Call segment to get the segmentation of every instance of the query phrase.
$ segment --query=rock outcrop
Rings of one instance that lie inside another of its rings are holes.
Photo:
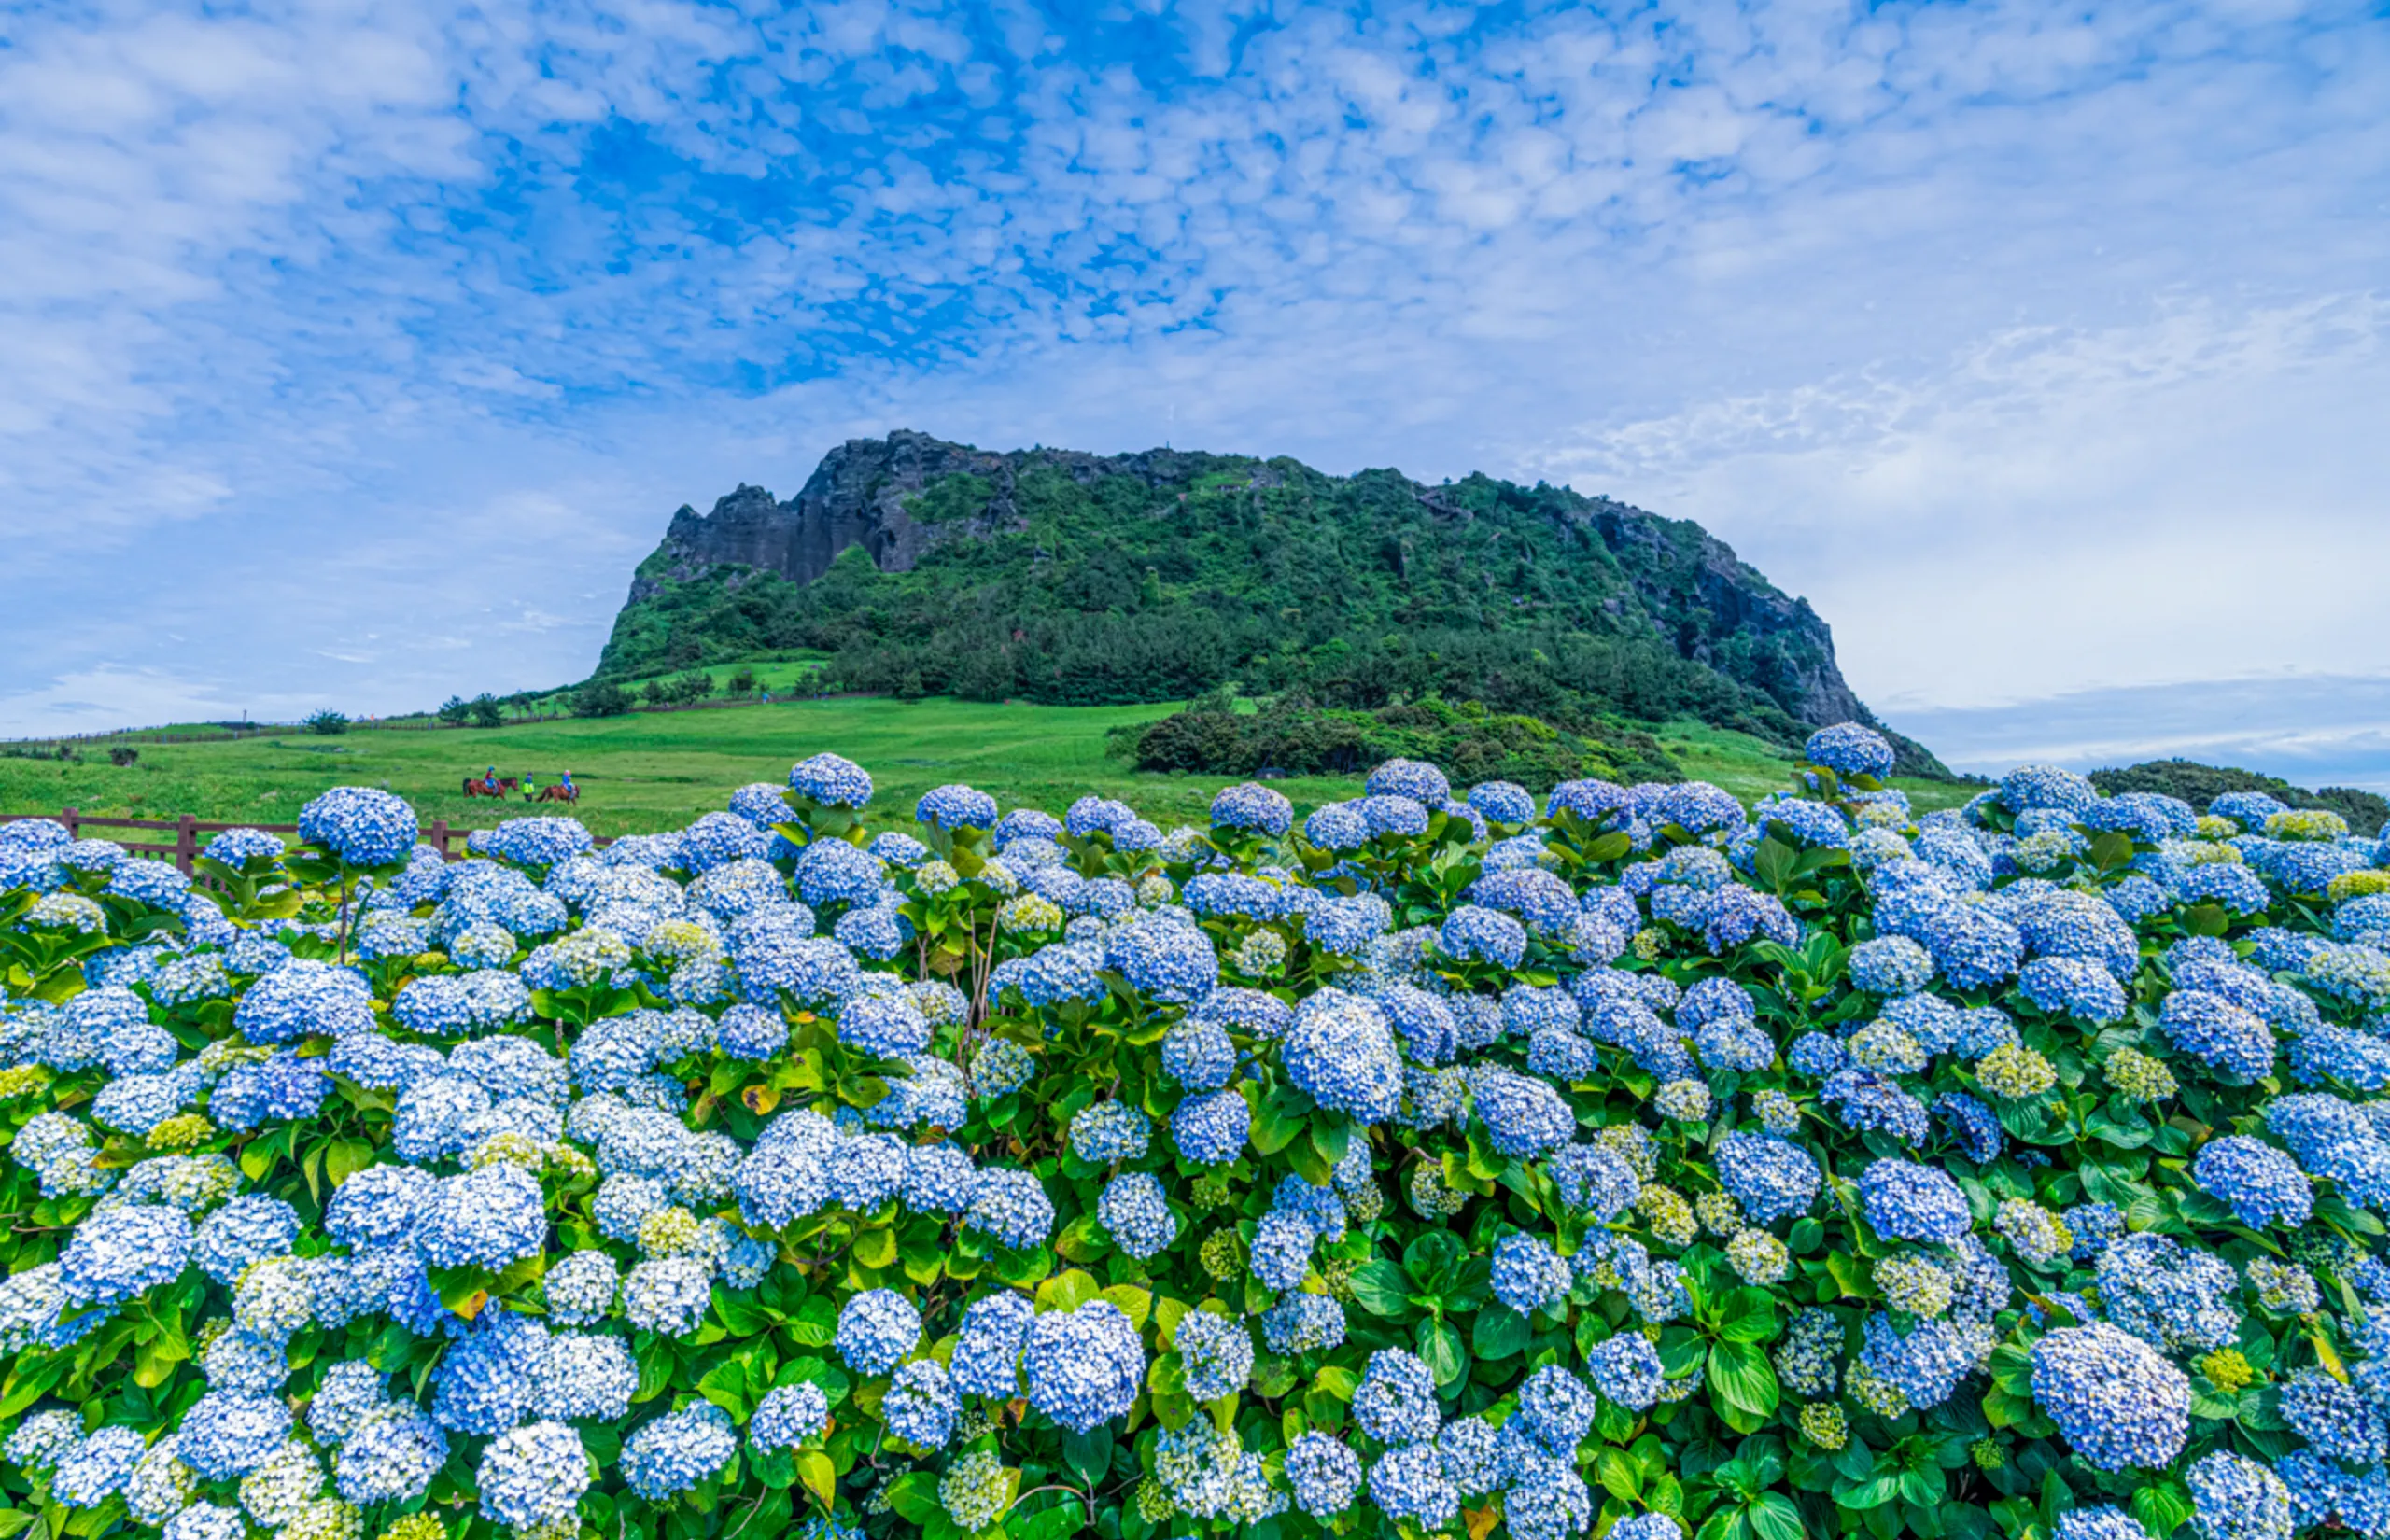
[[[1107,554],[1167,580],[1181,533],[1154,526],[1160,511],[1199,505],[1300,520],[1311,509],[1337,520],[1333,559],[1368,567],[1371,581],[1391,581],[1396,597],[1367,617],[1372,626],[1400,611],[1403,590],[1435,581],[1436,623],[1450,627],[1456,592],[1487,630],[1518,624],[1510,610],[1567,609],[1537,600],[1539,578],[1508,598],[1496,594],[1509,570],[1558,562],[1579,612],[1570,626],[1652,636],[1682,660],[1714,669],[1772,701],[1799,724],[1873,720],[1837,668],[1829,628],[1804,599],[1785,595],[1699,525],[1564,488],[1519,486],[1481,476],[1432,487],[1384,469],[1329,478],[1295,462],[1161,449],[1105,456],[1043,447],[1000,454],[900,429],[883,438],[851,440],[829,452],[795,497],[781,502],[762,487],[741,484],[703,514],[685,505],[673,515],[660,548],[640,567],[600,671],[619,674],[715,656],[694,590],[734,593],[766,574],[797,587],[818,583],[844,553],[859,547],[880,574],[907,574],[954,541],[1019,548],[1062,482],[1084,492],[1069,547],[1084,547],[1089,509],[1113,510],[1148,534],[1142,548]],[[1455,553],[1466,551],[1469,570],[1455,578]],[[1034,562],[1049,560],[1041,532]]]

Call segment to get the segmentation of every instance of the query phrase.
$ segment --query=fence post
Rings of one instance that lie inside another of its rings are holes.
[[[444,862],[450,860],[448,827],[445,819],[439,819],[431,826],[429,840]]]
[[[67,806],[63,809],[61,820],[72,838],[79,838],[79,826],[80,817],[77,809],[73,806]]]
[[[195,858],[199,852],[196,837],[196,816],[186,813],[178,819],[176,853],[176,862],[179,871],[188,877],[193,874]]]

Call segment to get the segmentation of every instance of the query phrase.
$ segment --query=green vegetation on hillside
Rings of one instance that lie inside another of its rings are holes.
[[[87,748],[77,761],[0,757],[0,812],[52,813],[68,805],[96,815],[290,823],[306,800],[335,784],[383,786],[410,799],[423,818],[478,827],[533,811],[523,803],[464,798],[461,782],[494,763],[502,776],[532,775],[544,786],[569,769],[583,793],[572,813],[597,833],[611,834],[681,827],[750,781],[781,782],[791,763],[822,749],[864,763],[880,786],[871,821],[886,827],[908,826],[914,799],[939,783],[969,781],[1010,805],[1061,805],[1088,791],[1126,801],[1160,822],[1203,821],[1213,793],[1240,776],[1141,774],[1107,752],[1107,735],[1168,714],[1169,706],[1065,707],[851,698],[791,701],[743,707],[516,722],[496,730],[377,730],[359,725],[340,737],[316,737],[297,729],[235,742],[141,743],[137,762],[122,768],[106,763],[105,748]],[[1680,722],[1661,735],[1662,749],[1688,774],[1711,780],[1747,799],[1787,784],[1792,765],[1775,748],[1747,736]],[[1272,782],[1303,808],[1359,793],[1357,777],[1293,777]],[[1967,789],[1933,782],[1904,782],[1922,808],[1953,805]]]
[[[2323,807],[2341,814],[2354,831],[2371,835],[2390,821],[2390,799],[2360,789],[2329,786],[2310,791],[2276,777],[2239,768],[2220,767],[2178,758],[2091,771],[2088,778],[2105,794],[2114,795],[2128,791],[2158,792],[2178,797],[2203,813],[2214,797],[2231,791],[2263,791],[2295,807]]]
[[[1083,706],[1186,700],[1226,683],[1256,696],[1297,693],[1329,709],[1368,711],[1436,694],[1585,735],[1620,717],[1649,724],[1686,717],[1788,746],[1797,744],[1822,679],[1843,693],[1825,627],[1686,521],[1666,521],[1557,487],[1525,487],[1483,476],[1424,490],[1391,469],[1331,478],[1291,460],[1181,454],[1061,462],[1017,455],[1008,491],[977,473],[947,473],[905,501],[907,513],[935,536],[910,571],[883,572],[862,545],[851,545],[808,585],[744,567],[691,572],[668,542],[645,563],[599,665],[606,679],[694,665],[764,648],[808,647],[828,653],[827,679],[842,690]],[[1929,753],[1906,746],[1904,770],[1944,773]]]
[[[1680,781],[1684,774],[1651,734],[1621,726],[1596,737],[1558,730],[1534,717],[1491,712],[1476,701],[1451,706],[1439,700],[1384,707],[1373,712],[1327,709],[1301,699],[1283,698],[1255,712],[1239,712],[1222,692],[1150,724],[1112,732],[1139,769],[1243,777],[1264,773],[1355,775],[1395,757],[1433,763],[1460,785],[1496,779],[1514,781],[1539,792],[1569,778]]]

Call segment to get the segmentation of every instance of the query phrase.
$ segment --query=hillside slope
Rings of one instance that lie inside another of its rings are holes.
[[[1691,716],[1784,742],[1833,721],[1874,721],[1839,673],[1828,627],[1804,600],[1787,596],[1696,525],[1549,485],[1527,487],[1481,475],[1429,487],[1387,469],[1333,477],[1294,461],[1164,450],[1107,456],[1044,448],[998,454],[901,430],[835,448],[792,500],[743,484],[704,515],[684,505],[637,575],[598,665],[601,678],[696,665],[774,647],[825,648],[833,680],[848,687],[1085,705],[1184,699],[1223,683],[1358,709],[1436,695],[1560,721]],[[1904,771],[1944,774],[1929,753],[1907,745]]]

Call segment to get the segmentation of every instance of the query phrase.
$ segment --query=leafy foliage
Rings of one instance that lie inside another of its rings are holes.
[[[1544,484],[1527,487],[1481,475],[1430,489],[1386,469],[1332,478],[1291,460],[1162,453],[1109,459],[1038,452],[978,458],[984,470],[949,472],[903,501],[930,540],[909,569],[882,571],[864,545],[849,545],[818,580],[801,586],[762,567],[692,567],[669,542],[645,563],[599,665],[612,677],[724,659],[768,648],[816,647],[835,653],[829,676],[846,689],[893,693],[917,674],[927,693],[1076,706],[1186,699],[1230,681],[1255,694],[1298,690],[1325,707],[1367,710],[1431,694],[1582,725],[1609,713],[1649,722],[1684,715],[1792,745],[1847,696],[1824,625],[1694,525]],[[1905,773],[1947,774],[1923,750],[1903,744]]]
[[[2179,758],[2090,771],[2088,777],[2103,793],[2114,795],[2130,791],[2145,791],[2178,797],[2203,813],[2216,796],[2236,791],[2263,791],[2295,807],[2322,807],[2341,814],[2354,829],[2374,830],[2390,821],[2390,800],[2377,793],[2354,788],[2327,787],[2310,791],[2270,776],[2238,768],[2214,766]]]
[[[1504,779],[1540,792],[1565,780],[1582,778],[1654,782],[1682,779],[1681,770],[1648,733],[1618,724],[1597,738],[1567,732],[1531,716],[1492,712],[1474,701],[1452,706],[1435,698],[1368,711],[1327,709],[1284,696],[1257,712],[1238,712],[1225,693],[1215,693],[1148,726],[1116,729],[1114,735],[1141,771],[1180,771],[1238,777],[1260,774],[1353,775],[1391,759],[1431,763],[1459,784]]]
[[[0,830],[5,1247],[0,1534],[102,1540],[202,1503],[306,1537],[497,1540],[499,1487],[561,1501],[541,1535],[683,1540],[769,1533],[976,1536],[1569,1534],[1851,1540],[2054,1540],[2090,1520],[2234,1540],[2291,1533],[2290,1499],[2218,1459],[2297,1481],[2302,1526],[2363,1510],[2389,1286],[2376,1122],[2329,1093],[2380,1090],[2365,1026],[2390,997],[2382,842],[2294,820],[2194,842],[2191,810],[2028,766],[1957,814],[1919,817],[1873,778],[1890,746],[1819,734],[1793,787],[1748,809],[1700,783],[1474,789],[1483,835],[1423,763],[1379,765],[1365,799],[1297,824],[1265,786],[1223,791],[1210,828],[1160,833],[1118,805],[1080,804],[1060,828],[951,785],[922,797],[911,837],[868,834],[869,777],[829,755],[679,833],[592,856],[570,820],[518,819],[478,839],[472,865],[390,852],[390,799],[360,791],[310,805],[307,846],[229,835],[199,862],[206,892],[37,823]],[[437,1428],[439,1459],[372,1469],[333,1413],[363,1383],[384,1421]],[[553,1362],[567,1337],[616,1345],[622,1410],[594,1414]],[[496,1066],[521,1107],[427,1146],[428,1112]],[[485,1237],[484,1194],[510,1194],[538,1223],[506,1255],[444,1255]],[[238,1448],[206,1398],[263,1371],[244,1409],[271,1436]],[[197,1264],[123,1230],[189,1211],[200,1218]],[[2216,1153],[2270,1155],[2288,1188],[2237,1186]],[[697,1269],[683,1316],[631,1284]],[[537,1433],[570,1458],[511,1470],[510,1439]],[[495,1019],[434,1016],[470,978]],[[1323,1444],[1353,1459],[1358,1492],[1318,1477]],[[2221,864],[2252,874],[2228,905],[2200,874]],[[181,1100],[161,1122],[138,1117],[149,1079]],[[345,1205],[416,1184],[371,1224]],[[1029,1346],[970,1323],[989,1300]],[[2069,1352],[2116,1374],[2053,1373]],[[2242,1031],[2228,1061],[2200,1029]]]

